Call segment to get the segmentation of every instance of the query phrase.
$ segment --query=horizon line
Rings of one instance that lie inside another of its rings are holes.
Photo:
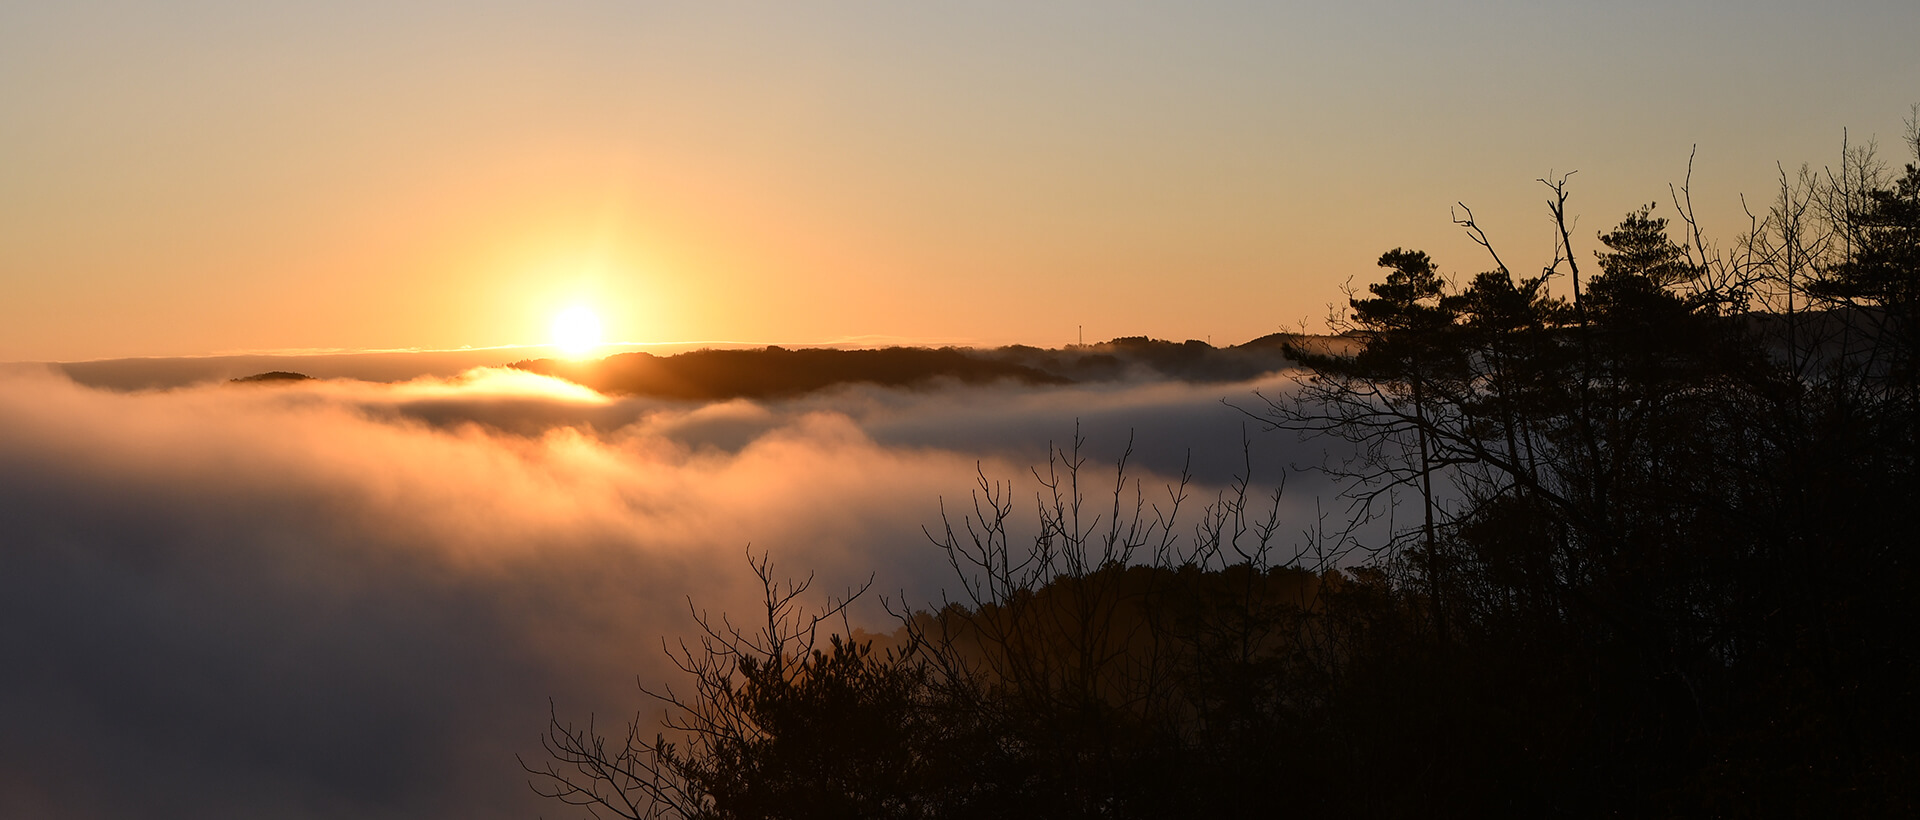
[[[313,358],[333,356],[478,353],[488,351],[559,350],[559,344],[546,343],[517,343],[449,348],[421,347],[377,348],[280,348],[219,351],[193,354],[108,356],[69,360],[31,360],[9,361],[4,364],[47,364],[56,365],[139,360],[183,360],[255,357],[268,358]],[[912,337],[865,333],[815,341],[750,341],[719,339],[674,341],[621,341],[600,343],[594,351],[602,356],[637,348],[725,346],[743,348],[838,348],[876,346],[978,347],[978,340],[934,337]],[[1061,349],[1107,344],[1115,339],[1137,337],[1118,336],[1090,344],[1068,342],[1060,345]],[[999,346],[1028,344],[1023,342],[1010,342]],[[561,358],[592,358],[585,356],[557,356]],[[1298,332],[1281,330],[1274,333]]]

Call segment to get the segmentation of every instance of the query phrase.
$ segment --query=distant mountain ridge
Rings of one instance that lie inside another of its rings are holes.
[[[1047,349],[1016,345],[992,349],[895,347],[863,350],[765,348],[744,350],[703,350],[662,357],[642,352],[623,353],[596,360],[528,359],[507,366],[571,381],[605,393],[699,400],[783,398],[846,384],[867,384],[899,388],[921,387],[946,379],[974,385],[1002,381],[1028,385],[1058,385],[1148,377],[1200,382],[1224,382],[1250,379],[1290,366],[1281,346],[1321,338],[1275,333],[1238,346],[1219,349],[1197,339],[1179,343],[1145,337],[1120,337],[1104,343]]]
[[[1278,333],[1220,349],[1200,340],[1177,342],[1132,335],[1098,343],[1051,348],[1016,345],[996,348],[924,347],[845,348],[841,347],[706,348],[667,355],[632,353],[585,361],[537,358],[508,362],[509,349],[493,349],[119,359],[49,364],[79,384],[118,391],[160,390],[236,380],[249,383],[271,373],[296,373],[323,380],[338,379],[392,383],[423,377],[450,378],[478,367],[508,367],[560,377],[612,393],[693,399],[790,397],[842,384],[870,384],[911,390],[945,379],[971,385],[1003,381],[1032,385],[1108,382],[1129,379],[1173,379],[1192,382],[1239,382],[1292,366],[1281,349],[1285,343],[1308,349],[1348,349],[1358,341],[1351,338]]]
[[[575,361],[539,359],[514,362],[509,367],[568,380],[603,392],[683,399],[776,398],[800,395],[840,384],[866,383],[889,387],[913,387],[944,378],[971,384],[1010,381],[1025,384],[1063,384],[1069,380],[1031,367],[974,357],[956,348],[889,348],[869,350],[797,349],[770,347],[757,350],[700,350],[662,358],[645,352],[623,353],[597,360]]]
[[[313,377],[298,372],[282,371],[270,371],[247,376],[230,379],[229,383],[237,384],[256,383],[286,383],[313,380]]]

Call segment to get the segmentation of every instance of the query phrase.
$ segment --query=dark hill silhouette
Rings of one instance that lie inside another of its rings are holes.
[[[302,373],[286,371],[271,371],[230,379],[229,383],[286,383],[312,380],[314,377]]]
[[[604,392],[699,400],[790,397],[838,385],[858,383],[907,388],[923,386],[941,378],[971,384],[1005,381],[1029,385],[1053,385],[1141,378],[1171,378],[1202,383],[1248,380],[1290,366],[1280,344],[1261,341],[1220,349],[1194,339],[1179,343],[1142,337],[1122,337],[1104,343],[1048,349],[1017,345],[985,350],[962,348],[892,348],[861,350],[763,348],[751,350],[704,350],[663,357],[641,352],[620,354],[593,361],[533,359],[514,362],[508,367],[566,379]],[[1286,334],[1293,340],[1315,338]]]
[[[1257,338],[1238,346],[1239,350],[1283,351],[1288,348],[1301,351],[1307,351],[1320,355],[1353,355],[1365,347],[1365,335],[1350,332],[1333,335],[1321,335],[1281,332]]]
[[[701,350],[664,358],[645,353],[625,353],[590,362],[570,362],[544,359],[517,361],[509,367],[567,379],[603,392],[701,400],[736,398],[776,398],[798,395],[841,384],[866,383],[890,387],[915,387],[943,377],[974,385],[1006,380],[1026,384],[1063,384],[1068,379],[1016,363],[979,358],[957,349],[891,348],[872,350],[790,349],[770,347],[758,350]]]
[[[1280,345],[1255,341],[1219,349],[1197,339],[1178,342],[1131,335],[1092,345],[1072,345],[1056,351],[1019,346],[1001,348],[981,354],[1004,358],[1079,381],[1107,381],[1135,377],[1169,378],[1193,382],[1223,382],[1247,380],[1292,366]]]

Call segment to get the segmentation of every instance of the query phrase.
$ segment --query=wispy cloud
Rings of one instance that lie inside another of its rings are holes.
[[[850,388],[783,403],[696,404],[613,398],[528,373],[487,370],[389,385],[344,381],[114,393],[83,387],[49,372],[18,368],[0,378],[0,722],[0,814],[123,817],[509,817],[548,811],[526,792],[512,754],[533,751],[550,695],[566,713],[625,719],[641,702],[633,680],[665,678],[659,640],[686,630],[688,598],[714,610],[752,606],[744,550],[771,551],[778,567],[836,590],[878,574],[882,587],[931,599],[945,572],[920,529],[938,521],[940,499],[964,499],[977,472],[1017,479],[1081,418],[1103,475],[1129,427],[1138,429],[1140,474],[1152,486],[1178,470],[1188,443],[1204,482],[1217,485],[1239,457],[1240,416],[1218,402],[1250,387],[1155,384],[1048,390],[1002,387],[911,392]],[[1286,460],[1277,436],[1255,435],[1264,462]]]

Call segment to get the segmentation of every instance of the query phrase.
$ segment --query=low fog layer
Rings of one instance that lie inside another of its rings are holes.
[[[1091,486],[1110,489],[1113,461],[1133,430],[1136,470],[1151,499],[1187,464],[1197,477],[1186,526],[1241,466],[1245,429],[1261,484],[1278,479],[1280,466],[1321,457],[1286,434],[1262,432],[1221,399],[1256,408],[1253,389],[1282,390],[1282,377],[1240,384],[1125,383],[1049,388],[1001,385],[906,391],[845,387],[783,402],[705,404],[607,396],[531,373],[493,369],[387,385],[343,380],[113,392],[78,385],[53,371],[15,369],[0,376],[0,731],[0,815],[12,817],[524,817],[557,812],[529,794],[513,755],[536,756],[550,696],[563,716],[624,722],[643,702],[634,680],[669,680],[660,641],[689,629],[688,598],[707,610],[752,611],[745,550],[769,552],[782,574],[816,575],[816,590],[832,593],[876,575],[876,587],[921,603],[937,597],[947,570],[921,530],[939,524],[940,508],[963,509],[978,472],[1033,488],[1026,470],[1079,429],[1089,440]],[[1299,473],[1288,478],[1289,531],[1304,527],[1323,484]],[[859,616],[885,629],[876,605]]]

